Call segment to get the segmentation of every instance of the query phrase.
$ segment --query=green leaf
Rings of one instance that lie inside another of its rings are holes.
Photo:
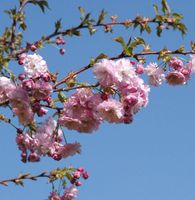
[[[101,11],[98,18],[97,24],[99,24],[105,19],[105,15],[108,14],[103,10],[105,9],[101,10]]]
[[[162,0],[161,5],[162,3],[162,12],[165,14],[170,14],[171,12],[171,10],[166,0]]]
[[[135,37],[133,42],[131,42],[130,47],[134,48],[138,46],[139,45],[145,45],[145,43],[144,39],[139,37]]]
[[[58,99],[61,101],[59,102],[63,102],[62,103],[66,101],[67,97],[66,96],[63,92],[59,92],[58,95]]]
[[[176,51],[180,53],[181,53],[185,50],[185,46],[181,45]]]
[[[145,30],[148,32],[146,33],[151,33],[151,29],[150,26],[146,25],[145,28]]]
[[[123,46],[125,45],[124,39],[120,36],[113,39],[115,40],[115,41],[119,43]]]
[[[160,15],[159,14],[158,6],[155,4],[153,4],[153,7],[156,15]]]
[[[21,28],[25,31],[27,27],[27,25],[23,22],[24,23],[20,23],[20,28]]]
[[[28,2],[29,3],[31,3],[35,5],[39,6],[43,13],[45,13],[45,8],[50,9],[49,6],[48,2],[45,0],[39,0],[41,1],[37,0],[33,0]]]
[[[83,7],[79,6],[78,8],[80,12],[82,17],[86,16],[85,15],[85,11]]]
[[[183,17],[183,15],[178,13],[172,13],[172,16],[177,19],[182,19]]]
[[[97,61],[101,59],[107,58],[109,57],[105,54],[102,53],[98,55],[95,60]]]
[[[57,32],[62,28],[61,23],[61,19],[60,19],[56,21],[55,24],[55,32]]]
[[[160,37],[162,32],[162,29],[160,25],[158,27],[157,25],[156,32],[157,36]]]

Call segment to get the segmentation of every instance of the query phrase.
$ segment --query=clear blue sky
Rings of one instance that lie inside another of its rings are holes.
[[[172,87],[164,85],[158,88],[151,88],[150,101],[147,108],[143,109],[136,115],[132,124],[128,125],[117,125],[103,124],[99,130],[91,135],[72,132],[65,130],[68,140],[81,142],[82,146],[82,154],[59,162],[55,162],[45,158],[40,163],[24,164],[20,162],[20,154],[15,143],[15,133],[13,129],[2,123],[0,133],[0,154],[1,160],[0,175],[0,179],[5,179],[9,177],[14,177],[21,172],[29,172],[36,174],[44,170],[49,170],[59,166],[70,165],[79,166],[83,166],[90,172],[90,180],[83,182],[83,186],[79,189],[78,200],[190,200],[195,200],[195,108],[194,104],[195,100],[195,77],[192,77],[188,85],[177,87]],[[63,23],[66,28],[79,24],[79,13],[77,7],[82,6],[87,10],[91,12],[94,18],[103,7],[110,15],[118,15],[120,20],[132,18],[139,14],[146,16],[153,16],[153,12],[152,3],[158,4],[161,0],[139,0],[133,1],[125,0],[121,1],[117,0],[82,1],[78,0],[70,1],[59,0],[55,1],[49,0],[51,11],[47,11],[45,16],[40,12],[38,8],[32,7],[28,7],[26,11],[29,29],[26,33],[26,41],[33,41],[40,38],[40,36],[52,32],[55,19],[62,18]],[[126,30],[121,27],[116,29],[113,34],[104,34],[99,29],[97,34],[92,37],[85,31],[83,31],[83,37],[77,38],[66,38],[66,55],[60,56],[55,48],[51,46],[44,48],[39,52],[47,62],[51,71],[60,73],[61,77],[70,71],[89,63],[90,58],[100,53],[105,53],[111,56],[118,54],[120,51],[120,46],[112,41],[115,36],[122,36],[127,39],[129,35],[136,36],[136,31]],[[151,43],[153,49],[157,50],[166,46],[173,49],[183,44],[188,46],[189,42],[194,39],[195,31],[194,21],[195,17],[195,12],[191,9],[195,7],[195,1],[191,0],[187,1],[170,0],[170,5],[174,11],[183,13],[188,27],[188,35],[182,38],[177,32],[168,31],[162,34],[162,38],[157,38],[154,33],[148,36],[143,34],[146,40]],[[46,184],[46,179],[33,183],[26,180],[24,188],[13,185],[12,184],[8,187],[0,187],[0,200],[9,200],[13,199],[20,200],[42,200],[46,199],[50,190],[50,186]],[[2,11],[16,4],[17,0],[7,1],[0,1],[0,14],[1,22],[0,33],[2,33],[3,27],[11,23]],[[94,75],[87,72],[82,78],[87,81]],[[13,63],[12,67],[17,69],[17,65]],[[5,109],[1,109],[0,113],[5,113]]]

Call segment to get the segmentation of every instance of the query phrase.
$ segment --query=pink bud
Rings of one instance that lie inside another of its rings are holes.
[[[130,59],[130,63],[133,65],[135,65],[135,61],[131,60]]]
[[[63,40],[61,40],[61,44],[64,45],[65,43],[65,41]]]
[[[31,162],[36,162],[40,161],[40,158],[37,153],[34,152],[30,154],[28,158],[28,161]]]
[[[48,110],[42,107],[38,110],[37,115],[40,117],[44,115],[47,114]]]
[[[19,59],[23,60],[28,56],[24,53],[22,53],[19,57]]]
[[[89,174],[85,171],[82,175],[84,179],[88,179],[89,178]]]
[[[102,93],[101,95],[101,99],[104,100],[108,100],[108,95],[106,93]]]
[[[83,184],[79,181],[76,181],[75,184],[77,186],[81,186]]]
[[[60,50],[60,54],[63,55],[65,54],[65,49],[61,48]]]
[[[77,171],[78,171],[82,173],[84,172],[84,168],[83,167],[79,167],[78,169],[77,167]]]
[[[61,44],[61,40],[57,39],[56,42],[57,45],[60,45]]]
[[[42,77],[45,82],[50,82],[51,81],[51,77],[49,73],[43,73],[45,74],[41,74],[41,79]]]
[[[33,44],[31,45],[30,45],[29,49],[32,51],[34,51],[38,48]]]
[[[18,134],[23,134],[23,133],[22,129],[18,128],[17,131]]]
[[[20,74],[18,77],[19,80],[22,81],[25,79],[25,74]]]
[[[137,74],[143,74],[144,72],[144,67],[140,62],[139,64],[138,62],[137,67],[135,71]]]
[[[62,158],[63,157],[59,154],[56,153],[52,155],[52,158],[57,161],[61,160]]]
[[[21,161],[24,163],[28,162],[27,161],[27,153],[26,152],[22,152],[21,155]]]
[[[18,62],[19,65],[23,65],[24,63],[22,59],[19,59]]]
[[[73,176],[75,179],[79,179],[81,175],[82,174],[78,171],[75,171],[73,175]]]
[[[185,75],[189,75],[190,74],[189,70],[185,69],[183,69],[182,68],[181,73]]]

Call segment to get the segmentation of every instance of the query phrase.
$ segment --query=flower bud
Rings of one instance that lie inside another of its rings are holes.
[[[60,54],[63,55],[65,54],[65,49],[61,48],[60,50]]]
[[[83,184],[79,181],[76,181],[75,184],[77,186],[81,186]]]
[[[75,179],[79,179],[81,175],[82,174],[78,171],[75,171],[73,175],[73,176]]]
[[[31,162],[39,162],[40,160],[40,158],[37,153],[34,152],[30,154],[28,158],[28,161]]]
[[[82,175],[84,179],[88,179],[89,178],[89,174],[85,171]]]

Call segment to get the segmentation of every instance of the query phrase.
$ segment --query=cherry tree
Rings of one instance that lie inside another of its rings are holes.
[[[131,19],[120,20],[117,16],[108,14],[103,8],[98,15],[94,16],[82,7],[77,8],[81,15],[77,25],[65,28],[62,19],[57,20],[54,24],[52,33],[41,35],[37,41],[26,41],[26,34],[32,28],[28,26],[26,18],[28,14],[25,9],[35,6],[47,15],[47,10],[51,9],[48,0],[19,0],[15,7],[5,11],[11,21],[11,25],[5,28],[0,38],[0,104],[2,109],[0,119],[5,124],[12,127],[12,131],[15,135],[15,143],[20,153],[18,160],[25,164],[30,162],[35,163],[40,162],[47,157],[57,162],[81,153],[82,145],[76,138],[73,142],[67,138],[66,130],[74,130],[81,134],[91,134],[98,130],[105,121],[111,125],[116,124],[130,124],[134,122],[135,115],[141,114],[142,109],[148,106],[150,93],[153,88],[165,84],[171,86],[185,86],[190,80],[192,75],[195,71],[195,42],[190,42],[188,50],[182,45],[174,49],[166,47],[156,50],[152,49],[151,44],[141,35],[154,33],[156,37],[162,37],[163,32],[173,30],[184,37],[187,32],[187,28],[183,22],[183,16],[170,8],[166,0],[162,0],[160,4],[153,4],[154,11],[152,17],[138,15]],[[92,36],[101,31],[106,34],[117,33],[118,28],[137,31],[138,35],[134,38],[131,34],[126,37],[118,36],[113,38],[113,43],[118,44],[119,54],[109,56],[104,52],[100,52],[89,60],[86,64],[75,69],[66,69],[67,73],[59,74],[55,67],[49,66],[41,53],[43,48],[55,47],[59,57],[66,56],[67,46],[67,40],[83,36],[88,32]],[[51,185],[51,191],[46,198],[50,200],[69,200],[77,198],[77,192],[83,181],[89,178],[87,170],[79,165],[58,167],[50,171],[44,171],[34,175],[29,172],[23,173],[14,178],[9,178],[0,181],[1,186],[8,186],[12,183],[19,185],[24,185],[26,180],[37,181],[44,177]],[[83,81],[81,76],[86,73],[90,73],[92,80]]]

